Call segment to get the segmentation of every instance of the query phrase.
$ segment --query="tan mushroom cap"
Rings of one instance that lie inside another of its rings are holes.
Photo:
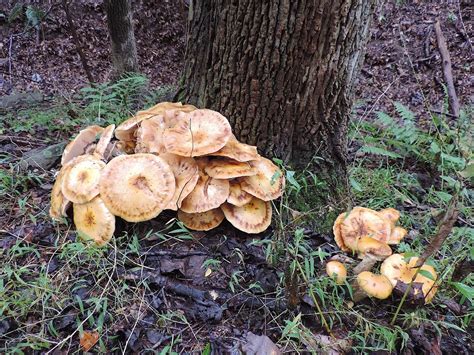
[[[373,297],[380,299],[385,299],[389,297],[392,293],[393,287],[390,281],[386,276],[382,275],[377,275],[373,273],[368,271],[364,271],[357,275],[357,281],[358,285],[368,296]]]
[[[388,243],[392,245],[399,244],[403,238],[407,235],[407,230],[401,227],[397,226],[397,227],[392,228],[391,234]]]
[[[381,216],[378,212],[364,207],[355,207],[348,213],[343,213],[337,218],[333,227],[336,243],[343,241],[343,244],[346,249],[356,250],[358,241],[361,237],[366,236],[376,239],[385,243],[389,242],[391,231],[391,225],[389,221]]]
[[[344,240],[342,237],[341,230],[340,226],[341,224],[349,214],[350,213],[344,212],[339,215],[336,219],[333,225],[333,229],[334,239],[336,243],[336,244],[342,251],[346,252],[350,252],[351,250],[350,248],[345,245]]]
[[[357,243],[357,247],[356,251],[358,252],[358,257],[362,259],[369,254],[374,257],[378,260],[383,260],[392,254],[392,250],[388,244],[377,240],[367,236],[364,236],[359,239]]]
[[[100,159],[103,159],[108,146],[112,138],[114,133],[115,126],[116,125],[112,124],[108,126],[103,130],[94,152]]]
[[[179,210],[177,215],[179,220],[183,222],[186,227],[192,230],[201,231],[207,231],[212,229],[220,225],[225,218],[223,213],[220,208],[216,208],[205,212],[197,213],[187,213]]]
[[[106,205],[113,214],[120,217],[129,222],[138,222],[148,220],[157,216],[168,204],[174,195],[175,189],[175,179],[172,171],[169,165],[162,159],[152,154],[121,155],[111,160],[103,170],[99,185],[101,197]]]
[[[252,166],[249,162],[239,162],[229,158],[215,158],[210,160],[208,164],[204,169],[206,173],[210,176],[214,178],[223,179],[229,179],[246,176],[252,176],[257,174],[257,169]]]
[[[224,203],[229,195],[229,180],[215,179],[210,177],[202,171],[199,174],[199,178],[196,185],[190,194],[185,197],[182,201],[180,209],[187,213],[196,213],[205,212],[218,207],[223,203]]]
[[[257,152],[257,147],[246,144],[239,142],[233,134],[232,134],[226,144],[219,150],[209,155],[216,156],[227,157],[235,160],[241,162],[245,162],[253,160],[257,160],[260,156]]]
[[[131,141],[118,141],[116,144],[116,149],[124,154],[131,154],[135,153],[136,143],[137,142]]]
[[[59,172],[55,180],[51,193],[51,197],[49,213],[51,217],[55,220],[60,220],[62,216],[67,216],[66,213],[71,204],[69,200],[65,198],[61,190],[63,178],[64,178],[64,173],[66,169],[63,168]]]
[[[137,131],[137,141],[135,151],[137,153],[152,153],[161,154],[166,152],[163,142],[162,136],[164,129],[164,125],[163,116],[159,115],[148,120],[144,120],[141,124]]]
[[[139,126],[142,121],[153,117],[153,114],[142,111],[129,118],[120,124],[115,130],[115,136],[118,140],[125,141],[135,141],[135,133]]]
[[[338,261],[330,261],[326,263],[326,272],[328,276],[333,277],[335,276],[336,283],[340,285],[344,283],[347,277],[347,270],[343,263],[342,263]]]
[[[66,146],[63,152],[61,160],[61,165],[64,165],[76,157],[85,154],[88,146],[92,144],[96,141],[98,135],[103,131],[102,127],[96,125],[92,125],[80,131],[78,135]]]
[[[229,123],[225,117],[218,112],[206,109],[198,109],[185,114],[185,119],[179,120],[174,127],[166,129],[163,134],[163,141],[167,151],[174,154],[191,157],[209,154],[217,151],[223,147],[229,139],[231,134],[231,128]]]
[[[419,259],[418,257],[411,257],[408,262],[406,262],[403,254],[393,254],[382,263],[381,268],[381,273],[389,279],[394,287],[398,281],[408,284],[412,282],[413,277],[417,271],[416,265]],[[426,277],[423,272],[418,272],[414,282],[422,284],[422,291],[425,298],[425,303],[429,303],[435,295],[437,288],[435,284],[437,278],[437,274],[435,270],[431,265],[424,264],[419,268],[432,276],[432,278]],[[419,292],[416,288],[414,291],[415,295]]]
[[[227,220],[236,228],[250,234],[256,234],[265,231],[271,223],[272,211],[270,202],[266,202],[254,197],[250,202],[240,207],[235,206],[225,202],[221,207]]]
[[[74,222],[77,230],[80,237],[86,240],[93,240],[97,246],[104,246],[112,237],[115,229],[115,217],[106,206],[100,197],[95,197],[94,199],[84,204],[74,204]]]
[[[269,201],[278,198],[283,192],[285,181],[284,175],[280,169],[268,159],[261,157],[257,160],[250,161],[251,166],[258,171],[256,175],[240,178],[241,188],[252,195],[264,201]]]
[[[195,106],[187,104],[184,105],[180,102],[161,102],[149,108],[144,111],[145,112],[153,114],[157,114],[161,115],[165,113],[167,111],[172,111],[189,112],[193,111],[197,109]]]
[[[399,219],[400,217],[400,212],[397,210],[393,208],[386,208],[379,211],[377,212],[380,214],[385,218],[389,220],[392,224],[393,227]]]
[[[227,199],[227,202],[235,206],[240,207],[248,203],[252,200],[253,196],[246,192],[242,190],[240,183],[236,181],[232,181],[231,180],[230,185],[229,195]]]
[[[176,210],[181,207],[183,200],[194,190],[199,178],[199,172],[197,162],[192,158],[179,156],[171,153],[165,153],[160,155],[160,156],[170,167],[175,177],[175,184],[176,188],[173,197],[165,208],[166,209]]]
[[[90,201],[99,194],[99,182],[102,170],[105,166],[105,163],[93,155],[83,155],[73,159],[64,166],[65,171],[61,187],[61,190],[65,198],[74,203],[82,204]]]

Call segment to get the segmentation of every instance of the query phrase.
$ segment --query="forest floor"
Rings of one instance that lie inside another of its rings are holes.
[[[61,6],[54,2],[9,2],[0,12],[0,265],[0,352],[44,352],[55,349],[75,353],[86,348],[85,340],[97,343],[90,352],[235,352],[259,346],[268,353],[276,343],[281,351],[426,354],[473,353],[474,239],[472,200],[472,150],[474,77],[472,67],[473,7],[464,2],[388,1],[374,17],[365,63],[356,87],[356,101],[350,132],[350,179],[354,203],[376,209],[394,207],[402,212],[401,225],[410,231],[405,241],[395,248],[398,252],[421,254],[429,243],[452,196],[458,195],[460,216],[444,245],[430,262],[437,268],[439,289],[431,305],[404,304],[393,326],[389,324],[400,302],[400,294],[379,302],[368,298],[354,305],[350,300],[350,285],[337,286],[324,272],[324,261],[339,252],[329,231],[336,215],[334,206],[322,205],[325,184],[307,172],[295,172],[281,203],[275,225],[285,225],[257,236],[247,236],[225,223],[210,233],[189,232],[176,224],[173,213],[164,213],[151,222],[132,225],[119,220],[116,235],[110,248],[94,249],[79,241],[71,225],[53,224],[48,215],[50,190],[57,170],[61,145],[86,124],[118,122],[136,110],[170,96],[180,76],[185,56],[186,1],[134,1],[135,28],[142,75],[109,85],[111,62],[102,1],[83,0],[71,3],[79,36],[95,81],[100,84],[90,89]],[[438,17],[449,46],[456,90],[463,110],[459,120],[449,114],[441,62],[433,25]],[[285,285],[283,280],[290,264],[302,271],[294,285]],[[334,337],[327,336],[314,300],[318,300]],[[288,294],[297,296],[296,306],[290,308]],[[31,162],[41,154],[40,166]],[[354,263],[356,259],[348,255],[345,262]],[[290,222],[282,216],[295,216]]]

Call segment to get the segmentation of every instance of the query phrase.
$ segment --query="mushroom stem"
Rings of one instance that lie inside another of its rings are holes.
[[[353,272],[354,275],[357,275],[365,271],[370,271],[374,266],[379,259],[380,258],[378,258],[372,254],[366,254],[362,260],[358,265],[354,267]]]
[[[351,286],[353,290],[353,302],[356,303],[361,301],[367,297],[367,294],[361,289],[356,281],[355,281],[351,283]]]

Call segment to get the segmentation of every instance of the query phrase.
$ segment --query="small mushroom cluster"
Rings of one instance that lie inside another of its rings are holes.
[[[333,232],[337,246],[343,251],[355,253],[362,261],[352,270],[357,277],[356,289],[365,295],[381,299],[389,298],[398,282],[409,284],[413,281],[417,287],[413,288],[413,297],[422,297],[425,303],[430,303],[437,290],[435,283],[437,275],[433,267],[426,264],[417,266],[418,257],[405,258],[403,254],[393,254],[390,245],[396,245],[406,236],[407,232],[404,228],[396,225],[401,214],[393,208],[389,208],[378,211],[362,207],[355,207],[348,213],[343,213],[338,216],[333,226]],[[340,261],[332,260],[326,264],[326,274],[336,277],[336,283],[341,284],[345,282],[347,275],[346,267]],[[379,275],[370,271],[378,261],[382,261]]]
[[[225,219],[238,229],[248,233],[260,233],[270,225],[272,213],[270,201],[279,197],[284,189],[285,179],[279,168],[269,160],[259,155],[256,147],[239,142],[233,134],[228,120],[218,112],[179,103],[163,102],[138,113],[118,126],[112,125],[107,127],[91,126],[81,131],[65,148],[61,161],[62,167],[57,176],[52,190],[50,213],[51,217],[58,220],[65,216],[69,206],[73,204],[74,223],[80,235],[85,238],[94,240],[97,245],[104,245],[109,241],[115,231],[115,215],[129,222],[138,222],[153,219],[166,209],[178,211],[177,217],[184,225],[193,230],[206,231],[216,227]]]

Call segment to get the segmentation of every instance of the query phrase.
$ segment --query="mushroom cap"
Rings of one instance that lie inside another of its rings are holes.
[[[225,145],[230,137],[231,133],[231,128],[227,119],[218,112],[206,109],[198,109],[185,114],[185,119],[179,120],[174,127],[166,129],[163,134],[163,141],[167,151],[174,154],[191,157],[209,154],[217,151]]]
[[[230,181],[230,184],[229,195],[227,199],[227,202],[235,206],[240,207],[248,203],[252,200],[253,196],[246,192],[242,190],[240,183],[237,181]]]
[[[271,223],[272,211],[270,202],[266,202],[254,197],[250,202],[240,207],[235,206],[225,202],[221,207],[227,220],[236,228],[250,234],[256,234],[265,231]]]
[[[412,282],[413,277],[417,271],[416,265],[419,259],[418,257],[411,257],[408,262],[405,259],[403,254],[394,254],[388,258],[385,259],[381,266],[381,273],[389,279],[394,287],[398,281],[408,284]],[[422,284],[422,291],[425,298],[425,303],[429,303],[432,299],[437,289],[435,282],[437,278],[437,274],[435,270],[431,265],[423,264],[420,269],[432,275],[432,279],[419,272],[413,282]],[[415,295],[417,294],[418,290],[414,290]]]
[[[116,149],[123,153],[124,154],[131,154],[135,153],[136,144],[135,141],[117,141],[116,145]]]
[[[96,125],[92,125],[80,131],[78,135],[66,146],[63,152],[61,160],[61,165],[64,165],[71,160],[76,157],[85,154],[87,147],[92,144],[96,141],[98,135],[103,131],[102,127]]]
[[[132,155],[123,155],[113,158],[103,170],[99,185],[101,197],[106,205],[113,214],[120,217],[129,222],[138,222],[148,220],[154,218],[165,208],[172,198],[176,189],[174,175],[169,165],[161,158],[152,154],[141,153]]]
[[[104,129],[96,146],[94,153],[95,154],[101,159],[103,159],[108,146],[112,138],[114,133],[115,125],[111,124]]]
[[[359,239],[357,243],[357,247],[358,257],[362,259],[368,254],[370,254],[378,260],[383,260],[392,254],[392,250],[388,244],[372,238],[367,236],[364,236]]]
[[[229,180],[215,179],[210,177],[200,170],[198,180],[194,188],[182,201],[180,209],[187,213],[196,213],[205,212],[218,207],[223,203],[224,203],[229,195]]]
[[[74,203],[82,204],[90,201],[99,194],[99,182],[102,171],[106,164],[95,156],[91,155],[83,155],[73,159],[64,166],[64,176],[61,186],[61,190],[65,198]]]
[[[139,126],[142,121],[153,117],[153,114],[145,112],[146,111],[141,111],[126,120],[116,127],[115,132],[115,136],[118,140],[125,141],[135,141],[135,133]]]
[[[336,261],[333,260],[326,263],[326,272],[328,276],[332,277],[336,276],[336,283],[340,285],[344,283],[347,277],[347,270],[343,263]]]
[[[345,247],[351,250],[356,250],[358,241],[361,237],[366,236],[376,239],[385,243],[389,242],[391,231],[391,225],[389,221],[381,216],[378,212],[364,207],[355,207],[348,213],[343,213],[337,218],[333,227],[336,243],[342,239]]]
[[[226,144],[219,150],[209,155],[216,156],[227,157],[235,160],[241,162],[245,162],[253,160],[257,160],[260,156],[257,152],[257,147],[249,145],[239,142],[233,134],[232,134]]]
[[[115,217],[106,206],[100,197],[96,197],[92,200],[83,204],[74,204],[74,222],[77,230],[80,237],[87,240],[93,240],[97,246],[104,246],[112,237],[115,229]]]
[[[342,237],[341,229],[340,226],[343,221],[347,218],[348,214],[349,213],[345,212],[339,215],[336,219],[333,225],[333,229],[334,239],[336,243],[336,244],[342,251],[346,252],[350,252],[352,250],[344,244],[344,240]]]
[[[163,142],[164,121],[162,115],[159,115],[150,119],[142,121],[140,126],[137,131],[137,141],[135,151],[137,153],[152,153],[161,154],[166,152]]]
[[[357,281],[358,285],[368,296],[373,297],[380,299],[385,299],[389,297],[392,293],[393,287],[390,281],[386,276],[382,275],[377,275],[373,273],[368,271],[364,271],[357,275]]]
[[[186,227],[192,230],[201,231],[207,231],[212,229],[220,225],[225,218],[223,213],[220,208],[216,208],[205,212],[197,213],[187,213],[179,210],[177,215],[179,220],[183,222]]]
[[[257,170],[257,174],[252,176],[243,177],[239,179],[242,190],[243,190],[264,201],[269,201],[278,198],[283,192],[285,181],[284,175],[280,169],[268,159],[261,157],[257,160],[250,161],[250,165]]]
[[[165,209],[176,210],[181,207],[183,200],[194,190],[199,178],[199,172],[197,163],[193,158],[185,157],[169,153],[166,153],[159,155],[170,167],[175,177],[175,191],[173,197],[168,204]]]
[[[407,230],[401,227],[397,226],[397,227],[392,228],[391,234],[388,243],[392,245],[399,244],[402,239],[407,235]]]
[[[145,112],[153,114],[158,114],[162,115],[163,114],[167,111],[172,111],[189,112],[193,111],[197,109],[195,106],[186,104],[184,105],[180,102],[161,102],[149,108],[144,111]]]
[[[257,170],[248,162],[239,162],[229,158],[215,158],[210,160],[208,164],[203,170],[210,176],[214,178],[223,179],[230,179],[239,177],[257,175]]]
[[[49,213],[53,220],[60,220],[62,216],[67,216],[66,213],[71,204],[71,202],[65,198],[61,190],[63,180],[65,171],[64,166],[59,172],[56,177],[55,182],[52,188],[50,206]]]
[[[389,220],[392,224],[394,226],[399,219],[400,217],[400,212],[397,210],[393,208],[386,208],[379,211],[377,212],[380,214],[385,218]]]

